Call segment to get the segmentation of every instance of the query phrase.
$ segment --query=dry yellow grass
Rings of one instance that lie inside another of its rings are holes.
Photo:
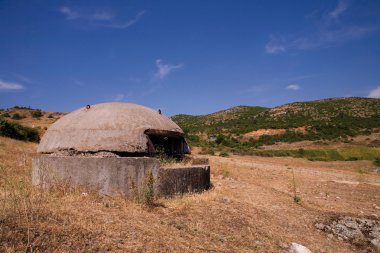
[[[312,162],[300,159],[288,158],[241,157],[235,156],[227,158],[211,157],[213,190],[198,194],[190,194],[169,199],[159,199],[157,207],[149,208],[118,197],[112,198],[98,195],[88,189],[59,186],[46,191],[30,185],[31,159],[35,152],[37,145],[0,137],[0,165],[2,169],[0,176],[0,252],[215,252],[288,252],[288,243],[295,242],[303,244],[315,252],[350,252],[365,251],[334,238],[330,239],[314,227],[315,222],[333,215],[343,213],[355,216],[380,215],[380,211],[373,206],[380,206],[380,196],[374,193],[379,192],[380,176],[372,170],[366,174],[356,171],[361,168],[371,168],[371,163],[363,161],[347,162]],[[294,168],[296,189],[302,200],[301,204],[295,204],[293,200],[292,174],[288,167]]]

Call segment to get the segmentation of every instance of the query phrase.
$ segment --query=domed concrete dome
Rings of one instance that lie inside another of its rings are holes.
[[[172,152],[176,154],[183,154],[189,151],[186,143],[183,137],[183,132],[179,126],[167,117],[152,109],[139,105],[128,103],[102,103],[81,108],[66,115],[57,121],[47,130],[40,143],[38,149],[38,153],[52,153],[64,150],[75,150],[79,152],[96,152],[105,151],[125,153],[148,153],[155,152],[158,146],[163,147],[166,152]]]

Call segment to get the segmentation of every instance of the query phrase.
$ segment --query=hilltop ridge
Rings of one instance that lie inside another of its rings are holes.
[[[365,128],[380,127],[380,99],[351,97],[353,98],[335,98],[304,102],[296,102],[286,104],[272,108],[268,108],[255,106],[239,106],[206,115],[197,116],[187,115],[176,115],[171,118],[182,127],[192,133],[199,133],[216,134],[220,133],[231,134],[243,134],[255,130],[269,128],[275,129],[282,128],[290,128],[312,126],[323,124],[338,124],[356,128],[361,125]],[[362,122],[364,118],[368,122]]]

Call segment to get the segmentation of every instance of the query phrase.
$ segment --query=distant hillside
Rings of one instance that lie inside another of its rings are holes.
[[[217,112],[211,114],[198,116],[186,115],[181,114],[172,117],[173,121],[175,121],[185,132],[194,133],[204,133],[215,134],[221,132],[243,132],[247,129],[251,129],[252,123],[257,115],[270,109],[256,106],[238,106],[229,109]]]
[[[362,98],[338,98],[336,99],[329,99],[307,102],[300,102],[292,103],[269,109],[269,108],[246,106],[240,106],[211,114],[202,116],[178,115],[171,117],[177,124],[189,132],[194,133],[201,132],[211,134],[225,133],[228,134],[243,134],[254,130],[271,128],[274,129],[282,128],[286,129],[299,127],[332,124],[344,125],[350,127],[358,127],[367,128],[380,127],[380,99]]]
[[[345,140],[349,137],[369,134],[375,129],[380,127],[380,99],[362,98],[334,98],[308,102],[300,102],[292,103],[273,108],[241,106],[215,113],[201,116],[179,115],[172,117],[175,122],[184,129],[188,139],[192,145],[215,146],[215,144],[207,141],[205,137],[214,135],[218,137],[216,144],[233,148],[249,148],[273,144],[276,142],[292,142],[306,140],[327,140],[340,139]],[[269,129],[280,129],[273,132]],[[256,136],[260,133],[265,133],[262,135]],[[253,139],[252,136],[258,137]]]
[[[345,125],[351,127],[360,127],[365,128],[380,127],[380,99],[364,98],[337,98],[335,99],[329,99],[307,102],[299,102],[283,105],[266,111],[256,116],[253,122],[253,129],[268,128],[286,128],[330,124]]]
[[[22,107],[16,106],[11,108],[5,109],[0,109],[0,136],[10,137],[10,138],[29,141],[38,142],[40,138],[51,124],[52,124],[66,113],[52,112],[46,112],[39,109],[35,109],[28,107]]]

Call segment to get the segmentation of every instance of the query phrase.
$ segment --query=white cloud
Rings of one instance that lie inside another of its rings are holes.
[[[60,12],[66,16],[66,18],[71,20],[72,19],[76,19],[81,18],[81,16],[78,12],[74,11],[70,8],[66,6],[64,6],[60,8]]]
[[[126,22],[120,23],[115,23],[105,24],[102,26],[106,27],[118,29],[124,29],[129,27],[138,22],[145,13],[147,11],[141,11],[132,19]]]
[[[368,96],[370,98],[380,98],[380,86],[378,86],[378,87],[370,91],[370,92]]]
[[[114,19],[114,14],[111,13],[107,11],[101,10],[96,10],[95,12],[89,13],[85,13],[74,10],[72,8],[65,6],[64,6],[59,9],[62,14],[65,15],[68,20],[82,19],[92,21],[106,21]]]
[[[343,42],[361,38],[371,33],[379,30],[379,27],[375,26],[350,24],[345,24],[338,19],[344,15],[349,7],[348,0],[340,0],[334,10],[327,12],[316,12],[308,18],[312,18],[313,30],[315,31],[305,34],[293,35],[279,36],[271,35],[268,42],[265,46],[265,51],[269,54],[281,53],[290,50],[304,50],[325,47],[331,47]]]
[[[13,82],[9,82],[1,80],[0,81],[0,91],[14,91],[23,90],[24,88],[24,86],[18,83]]]
[[[111,13],[106,11],[97,11],[91,15],[91,19],[103,21],[106,20],[112,20],[114,18],[114,14]]]
[[[31,78],[25,76],[18,73],[12,72],[14,73],[11,73],[16,79],[24,83],[26,83],[30,84],[34,83],[34,81],[30,79]]]
[[[274,54],[282,52],[286,51],[285,50],[285,48],[281,43],[275,36],[271,36],[271,37],[270,41],[266,44],[265,48],[267,53],[270,54]]]
[[[115,98],[114,99],[115,102],[119,102],[123,100],[125,97],[125,95],[123,94],[117,94]]]
[[[84,12],[73,9],[67,6],[62,6],[59,10],[66,18],[68,20],[80,20],[85,21],[95,26],[110,28],[119,29],[124,29],[129,27],[138,22],[146,12],[145,10],[140,12],[132,19],[128,21],[122,21],[117,19],[115,14],[111,12],[104,10],[96,10],[92,12]]]
[[[73,79],[73,82],[77,85],[82,87],[86,85],[85,84],[84,82],[77,79]]]
[[[183,68],[183,64],[173,65],[167,64],[163,64],[161,59],[157,59],[156,62],[157,70],[155,74],[155,78],[160,80],[165,78],[168,75],[174,70]]]
[[[348,1],[346,0],[339,0],[337,5],[335,9],[329,13],[330,17],[335,18],[337,18],[347,10],[348,6]]]
[[[288,90],[292,90],[296,91],[300,89],[301,88],[299,84],[291,84],[286,87]]]

